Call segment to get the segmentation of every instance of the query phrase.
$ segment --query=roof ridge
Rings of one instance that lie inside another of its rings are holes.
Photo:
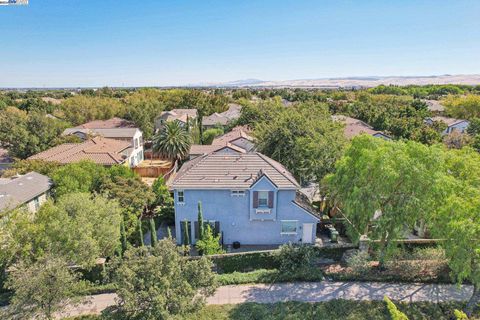
[[[295,180],[293,180],[285,174],[276,168],[269,160],[272,160],[278,163],[279,164],[287,171],[287,169],[279,162],[262,154],[259,152],[254,152],[259,156],[266,162],[275,170],[283,176],[288,180],[294,184],[294,185],[299,186],[298,182]]]
[[[194,158],[194,159],[188,161],[182,165],[182,167],[177,173],[175,180],[180,179],[190,170],[194,167],[200,163],[210,155],[213,153],[209,153],[211,154],[204,154]],[[183,171],[180,170],[187,164],[190,166]]]

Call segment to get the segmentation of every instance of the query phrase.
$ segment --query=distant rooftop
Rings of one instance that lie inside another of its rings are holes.
[[[445,107],[439,102],[441,101],[435,100],[424,100],[424,101],[427,105],[428,106],[428,110],[434,112],[441,112],[445,111]]]
[[[13,209],[25,203],[46,192],[51,188],[52,184],[48,177],[35,172],[31,172],[22,176],[8,179],[0,178],[0,211]]]
[[[68,128],[64,130],[63,135],[69,135],[77,133],[81,133],[86,135],[95,136],[101,136],[107,138],[122,138],[124,139],[129,138],[133,138],[137,132],[138,129],[134,127],[114,128],[98,128],[94,129],[86,128],[80,128],[74,127],[76,128]]]
[[[429,119],[431,119],[431,120],[445,123],[448,126],[450,126],[463,122],[468,120],[452,118],[441,116],[436,116]]]
[[[159,119],[166,121],[170,121],[177,120],[186,123],[188,118],[192,119],[197,118],[198,114],[197,109],[173,109],[169,111],[164,111],[160,114]]]
[[[232,103],[231,103],[227,106],[230,108],[226,111],[221,113],[215,113],[202,119],[202,123],[204,126],[225,125],[226,125],[232,121],[240,117],[241,113],[242,106],[238,104]]]
[[[340,122],[345,124],[344,134],[347,139],[352,139],[356,136],[362,134],[369,134],[373,136],[377,135],[381,135],[385,137],[389,137],[387,135],[380,131],[375,130],[369,125],[361,120],[342,115],[333,115],[331,120],[335,121]]]
[[[32,156],[28,159],[37,159],[64,164],[85,160],[89,160],[102,165],[109,165],[120,164],[124,162],[130,149],[131,143],[127,141],[122,141],[100,137],[96,137],[81,143],[72,143],[62,144]]]
[[[94,120],[83,124],[76,127],[74,128],[87,129],[103,129],[124,128],[136,128],[135,124],[131,121],[116,117],[106,120]]]

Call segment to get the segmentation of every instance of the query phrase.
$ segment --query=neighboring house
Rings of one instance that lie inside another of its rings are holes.
[[[204,221],[210,223],[216,233],[221,233],[223,244],[228,245],[238,242],[242,245],[277,245],[287,243],[314,243],[316,238],[316,226],[319,219],[299,191],[300,186],[293,176],[279,163],[257,152],[242,154],[230,154],[222,152],[215,152],[195,158],[185,163],[174,178],[171,187],[174,193],[175,207],[175,224],[178,244],[182,243],[182,237],[186,223],[190,239],[194,244],[198,238],[198,202],[202,203]]]
[[[433,113],[441,113],[445,111],[445,107],[437,100],[421,100],[423,101],[427,104],[428,108],[429,111]]]
[[[159,117],[155,118],[155,131],[159,130],[165,122],[176,121],[183,127],[190,121],[196,119],[198,115],[197,109],[173,109],[171,110],[162,112]]]
[[[13,163],[13,159],[8,155],[8,150],[1,148],[0,149],[0,173],[5,170],[9,168],[12,164]]]
[[[206,129],[225,126],[229,124],[240,117],[241,113],[242,105],[231,103],[227,106],[229,107],[227,111],[220,113],[215,113],[202,119],[202,126]]]
[[[35,213],[39,208],[47,199],[52,183],[48,177],[35,172],[31,172],[21,176],[15,176],[11,178],[0,178],[0,212],[7,210],[11,210],[23,206],[30,212]]]
[[[333,115],[331,120],[345,124],[344,134],[347,139],[352,139],[356,136],[363,134],[367,134],[371,135],[375,137],[386,139],[386,140],[390,140],[391,138],[383,132],[375,130],[369,125],[362,121],[361,120],[342,115]]]
[[[68,128],[64,130],[63,135],[75,135],[84,141],[97,136],[116,140],[129,142],[132,149],[129,154],[129,156],[133,161],[130,166],[134,167],[144,160],[144,148],[143,135],[140,129],[135,127],[134,123],[120,118],[112,118],[108,120],[95,120],[73,128]]]
[[[461,132],[459,133],[464,133],[469,125],[469,121],[467,120],[451,118],[441,116],[437,116],[435,117],[428,118],[424,121],[428,124],[431,125],[435,122],[442,122],[447,125],[447,127],[442,134],[444,135],[452,133],[454,131]]]
[[[230,131],[222,135],[215,138],[214,139],[211,145],[192,145],[189,153],[190,159],[192,159],[200,155],[207,154],[228,147],[229,150],[233,152],[244,153],[252,151],[255,147],[253,137],[249,135],[249,130],[245,127],[241,126],[237,126]]]
[[[80,143],[68,143],[59,145],[32,156],[27,159],[36,159],[63,164],[71,163],[85,160],[89,160],[101,165],[108,166],[119,164],[124,164],[134,168],[137,165],[139,160],[133,152],[134,150],[129,141],[124,141],[105,138],[98,136]]]
[[[103,129],[124,128],[136,128],[134,122],[123,119],[121,118],[116,117],[106,120],[94,120],[81,125],[75,127],[75,128],[88,129]]]

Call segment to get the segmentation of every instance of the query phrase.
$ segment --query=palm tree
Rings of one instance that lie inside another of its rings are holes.
[[[190,134],[176,121],[171,121],[165,123],[157,134],[153,138],[153,151],[158,153],[162,157],[173,161],[182,160],[188,156],[192,142]]]

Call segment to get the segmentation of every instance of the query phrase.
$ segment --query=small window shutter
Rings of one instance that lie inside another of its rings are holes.
[[[258,208],[258,191],[254,191],[253,194],[253,208]]]
[[[199,238],[199,225],[198,221],[195,221],[194,224],[195,235],[195,239],[198,240]]]
[[[268,206],[269,208],[273,208],[274,198],[274,193],[273,191],[269,191],[268,196]]]
[[[214,234],[216,237],[219,234],[220,230],[220,223],[219,221],[215,221]]]

